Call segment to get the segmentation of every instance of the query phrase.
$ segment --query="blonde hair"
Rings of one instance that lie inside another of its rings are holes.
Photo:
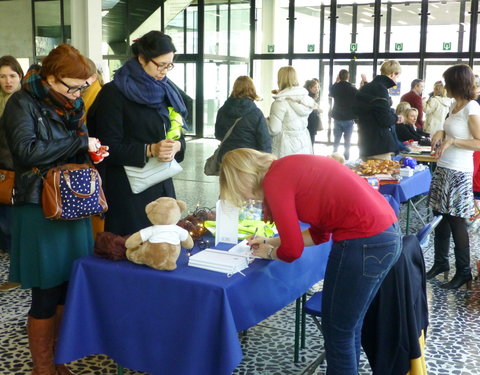
[[[410,104],[407,102],[401,102],[397,105],[396,109],[396,113],[397,115],[401,115],[405,116],[407,111],[408,110],[412,108]]]
[[[287,66],[280,68],[278,72],[277,81],[278,87],[280,91],[290,87],[296,86],[300,85],[299,84],[296,70],[291,66]]]
[[[446,95],[446,91],[444,86],[442,82],[438,83],[435,83],[434,86],[433,91],[433,95],[437,95],[444,96]]]
[[[405,115],[408,116],[411,112],[415,112],[417,115],[418,117],[418,110],[415,108],[409,108],[411,109],[407,109],[405,112]]]
[[[381,65],[380,70],[381,74],[389,76],[391,74],[397,74],[397,75],[401,73],[401,67],[399,62],[395,60],[387,60]]]
[[[252,100],[258,100],[261,98],[257,94],[255,86],[253,80],[248,76],[240,76],[235,80],[232,91],[231,97],[236,98],[248,98]]]
[[[219,180],[220,184],[220,198],[227,201],[237,207],[241,207],[246,198],[242,192],[246,189],[251,192],[263,196],[263,190],[262,185],[263,179],[271,164],[277,158],[272,154],[266,153],[247,148],[239,148],[228,152],[223,156],[221,164]]]

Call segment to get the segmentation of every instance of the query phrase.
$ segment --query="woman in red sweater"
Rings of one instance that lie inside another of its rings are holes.
[[[254,249],[254,254],[263,258],[291,262],[300,257],[305,247],[327,241],[332,235],[333,243],[325,274],[322,307],[322,318],[328,367],[327,374],[357,375],[360,352],[361,329],[364,316],[382,281],[399,256],[401,249],[401,234],[395,213],[385,199],[361,178],[349,169],[333,159],[312,155],[291,155],[276,160],[275,156],[249,149],[241,148],[226,153],[222,161],[220,176],[220,197],[239,207],[247,199],[263,200],[265,218],[274,221],[280,237],[266,238],[258,236],[249,240]],[[310,224],[310,228],[301,231],[299,221]]]

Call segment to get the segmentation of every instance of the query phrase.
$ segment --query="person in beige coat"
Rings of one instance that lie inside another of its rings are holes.
[[[307,128],[308,124],[308,117],[316,106],[315,101],[308,95],[308,91],[299,85],[296,70],[290,66],[280,68],[277,81],[279,90],[274,92],[274,101],[271,106],[270,115],[268,119],[269,131],[272,138],[272,153],[279,157],[294,154],[313,154],[313,147],[311,141],[310,134]]]
[[[449,111],[451,100],[446,96],[446,92],[444,86],[442,82],[437,82],[434,86],[433,94],[424,105],[424,111],[426,115],[426,119],[424,127],[424,131],[433,135],[439,130],[443,130],[443,125],[446,117]]]

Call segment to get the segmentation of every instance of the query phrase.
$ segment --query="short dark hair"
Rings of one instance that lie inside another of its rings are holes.
[[[425,82],[421,79],[414,79],[411,83],[411,89],[412,89],[418,85],[419,84]]]
[[[52,75],[58,79],[64,78],[87,79],[92,75],[91,67],[86,58],[74,47],[68,44],[62,44],[50,51],[47,57],[42,60],[42,64],[39,72],[42,77],[46,78],[50,75]]]
[[[6,55],[1,57],[0,58],[0,67],[7,66],[8,66],[15,72],[19,75],[21,81],[23,79],[24,75],[24,73],[22,68],[16,58],[10,55]]]
[[[135,57],[143,56],[143,57],[147,62],[158,56],[166,54],[171,52],[175,53],[176,51],[175,47],[170,36],[167,35],[160,31],[152,30],[144,35],[140,38],[134,41],[131,47],[132,52]]]
[[[340,71],[338,75],[341,81],[345,81],[348,80],[349,76],[349,74],[348,70],[344,69],[340,70]]]
[[[449,68],[443,73],[443,77],[445,81],[445,87],[452,97],[457,98],[461,98],[469,100],[472,100],[476,98],[475,89],[475,78],[473,73],[471,69],[468,65],[462,64],[457,64]]]

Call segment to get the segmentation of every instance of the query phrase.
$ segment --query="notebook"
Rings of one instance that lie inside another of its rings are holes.
[[[206,249],[189,257],[188,265],[194,267],[201,268],[217,272],[221,272],[230,275],[239,272],[248,267],[248,257],[242,255],[229,253],[227,251],[211,249]]]

